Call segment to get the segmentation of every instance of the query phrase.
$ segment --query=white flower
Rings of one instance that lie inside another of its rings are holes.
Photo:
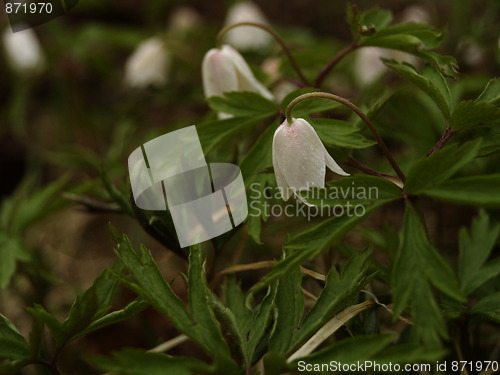
[[[362,86],[367,86],[379,79],[388,69],[380,59],[383,58],[392,58],[390,51],[377,47],[364,47],[359,49],[356,53],[354,68],[354,72],[357,80]]]
[[[338,174],[344,176],[350,175],[344,171],[329,154],[313,127],[305,120],[301,118],[293,119],[292,125],[288,126],[287,119],[278,127],[274,135],[272,150],[273,163],[277,184],[281,191],[284,200],[288,200],[292,193],[303,202],[309,205],[297,192],[314,187],[324,188],[325,184],[326,167]]]
[[[167,84],[167,77],[170,66],[170,55],[166,49],[162,40],[158,38],[154,37],[142,42],[128,59],[125,66],[125,82],[129,87],[136,88],[144,88],[150,85],[157,85],[159,86]]]
[[[267,46],[270,42],[272,38],[270,34],[262,30],[252,26],[240,26],[229,31],[226,36],[226,42],[239,49],[246,50],[257,50]],[[234,5],[230,8],[226,17],[225,26],[241,22],[253,22],[267,25],[268,23],[264,15],[258,7],[252,1],[244,1]]]
[[[269,100],[274,100],[273,96],[255,77],[247,63],[237,51],[228,45],[224,45],[221,49],[212,49],[207,52],[203,60],[202,67],[202,73],[204,92],[207,98],[214,96],[223,96],[225,93],[235,91],[249,91],[258,93]],[[226,113],[219,117],[228,117]]]
[[[6,29],[3,35],[3,43],[8,63],[13,70],[21,74],[29,74],[41,71],[45,65],[45,59],[36,35],[32,29],[27,29],[14,33],[10,30]]]

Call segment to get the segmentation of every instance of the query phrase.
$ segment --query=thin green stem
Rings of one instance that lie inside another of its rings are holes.
[[[352,51],[359,47],[355,44],[354,42],[347,46],[343,49],[335,56],[329,62],[321,71],[317,77],[315,84],[315,88],[316,87],[320,88],[324,80],[330,71],[348,54]]]
[[[288,125],[290,126],[293,122],[292,111],[295,105],[307,99],[318,98],[329,99],[340,103],[348,107],[364,121],[377,142],[379,147],[386,158],[400,179],[404,182],[405,180],[405,175],[399,167],[391,153],[374,125],[368,117],[356,106],[348,100],[339,96],[330,93],[322,92],[313,92],[311,93],[303,94],[294,99],[288,106],[285,114]]]
[[[240,22],[224,27],[218,34],[216,40],[216,44],[219,49],[222,45],[223,38],[226,33],[232,29],[241,26],[251,26],[259,28],[271,34],[274,38],[281,46],[292,66],[303,83],[307,86],[312,86],[308,79],[305,76],[294,58],[285,42],[272,28],[264,24],[257,23],[253,22]]]

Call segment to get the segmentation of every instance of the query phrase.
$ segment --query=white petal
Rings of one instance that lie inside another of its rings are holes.
[[[286,182],[295,192],[313,187],[324,187],[324,181],[326,170],[326,163],[324,155],[323,147],[313,128],[304,119],[296,119],[291,126],[286,125],[282,127],[280,131],[275,134],[273,145],[274,146],[275,166],[280,169]]]
[[[253,73],[248,65],[242,56],[235,49],[225,44],[222,48],[221,53],[229,60],[233,63],[234,68],[237,79],[237,89],[234,91],[247,91],[256,92],[266,98],[270,100],[274,100],[273,96],[268,89],[263,86],[255,77]]]
[[[206,54],[202,63],[202,73],[204,92],[207,98],[214,96],[223,96],[224,92],[238,91],[238,83],[233,61],[218,49],[211,49]]]
[[[125,83],[131,87],[141,88],[150,85],[162,85],[166,84],[170,61],[170,56],[165,48],[163,41],[158,38],[150,38],[141,43],[128,59],[125,65]]]
[[[7,27],[3,35],[3,43],[8,62],[12,68],[14,70],[20,73],[30,73],[42,70],[45,64],[45,59],[41,49],[40,44],[36,35],[32,29],[27,29],[14,33],[9,29]]]
[[[273,160],[273,164],[277,185],[282,195],[282,197],[286,202],[290,197],[291,193],[288,185],[286,182],[282,172],[278,164],[277,157],[277,147],[282,147],[276,145],[274,140],[275,140],[278,133],[280,133],[285,125],[281,124],[276,130],[273,138],[272,155]]]
[[[244,50],[256,50],[264,47],[268,45],[272,39],[271,35],[261,29],[251,26],[240,26],[229,31],[226,35],[225,41],[237,48]],[[268,24],[267,20],[259,8],[252,2],[245,1],[236,4],[231,7],[228,12],[225,23],[226,26],[241,22],[253,22],[263,24]]]
[[[326,165],[329,169],[337,174],[344,176],[349,176],[350,174],[344,171],[333,158],[325,149],[325,153]]]

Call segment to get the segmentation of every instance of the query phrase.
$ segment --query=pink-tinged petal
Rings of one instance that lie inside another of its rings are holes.
[[[212,49],[206,53],[202,63],[202,73],[204,92],[207,98],[214,96],[223,96],[224,92],[238,91],[238,83],[237,74],[234,68],[234,65],[231,59],[230,59],[218,49]]]

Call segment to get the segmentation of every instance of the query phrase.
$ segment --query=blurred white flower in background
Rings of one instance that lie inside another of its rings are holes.
[[[413,6],[406,7],[403,11],[401,19],[402,23],[410,22],[421,23],[425,23],[429,24],[433,22],[431,22],[431,16],[427,10],[423,7],[418,5],[411,5]]]
[[[205,56],[202,63],[202,74],[205,97],[208,98],[214,96],[223,96],[225,92],[240,91],[249,91],[258,93],[262,96],[270,100],[274,100],[273,96],[266,87],[256,79],[250,68],[242,56],[233,48],[225,44],[221,49],[215,48],[208,51]],[[233,116],[223,113],[219,113],[219,118],[228,118]]]
[[[9,29],[5,29],[3,36],[3,45],[7,62],[12,70],[22,75],[28,75],[38,73],[44,69],[46,63],[44,55],[38,39],[36,35],[32,29],[27,29],[14,33]]]
[[[344,176],[349,176],[335,161],[328,152],[314,129],[307,121],[301,118],[295,118],[289,127],[287,119],[278,127],[274,135],[272,149],[273,165],[276,177],[277,184],[285,201],[289,199],[292,194],[307,205],[311,205],[300,196],[298,192],[315,187],[323,188],[325,184],[326,167],[338,174]]]
[[[168,80],[168,74],[170,67],[171,57],[165,46],[163,41],[159,38],[153,37],[142,42],[128,59],[125,65],[125,84],[132,88],[144,88],[151,85],[158,86],[162,86],[166,84]]]
[[[190,31],[196,27],[201,23],[201,19],[198,13],[192,7],[188,6],[178,6],[171,12],[168,23],[170,31],[174,33],[181,34],[186,33]]]
[[[233,29],[228,32],[225,37],[225,42],[241,50],[257,50],[265,47],[270,43],[272,36],[265,31],[256,27],[250,26],[241,26]],[[253,22],[267,25],[268,23],[267,19],[257,5],[250,1],[244,1],[234,4],[228,11],[225,22],[225,26],[241,22]]]
[[[377,47],[364,47],[356,51],[354,70],[355,77],[358,83],[362,86],[368,86],[380,78],[388,69],[380,59],[383,58],[393,58],[390,50]]]

